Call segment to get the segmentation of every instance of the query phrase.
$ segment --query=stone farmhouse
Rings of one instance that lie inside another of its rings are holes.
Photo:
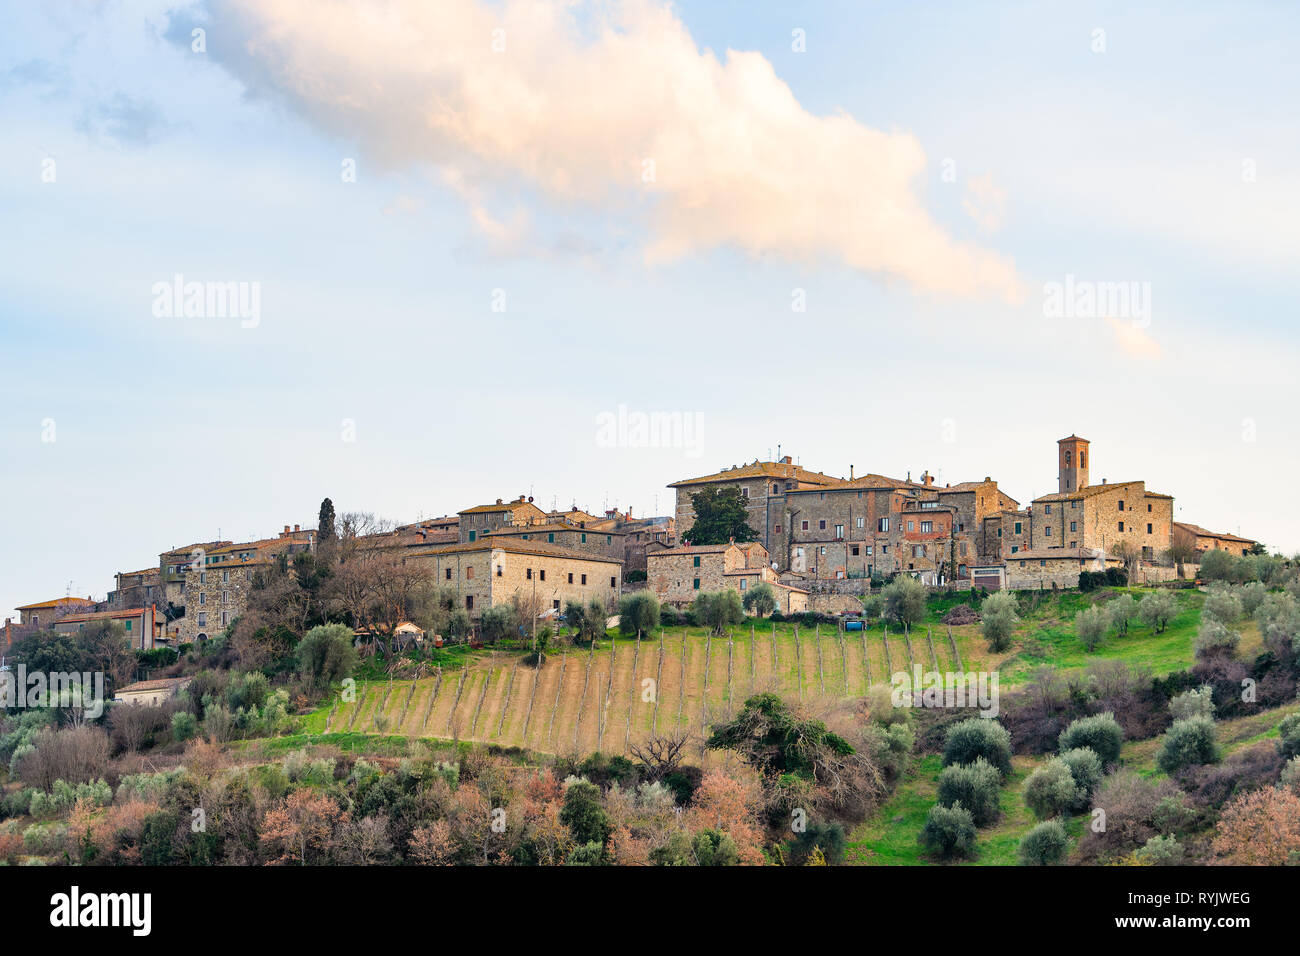
[[[772,588],[780,611],[785,614],[796,613],[806,610],[809,596],[806,590],[781,583],[778,575],[770,566],[768,550],[759,542],[738,543],[733,541],[724,545],[686,546],[667,548],[654,548],[647,553],[649,587],[662,603],[682,607],[691,604],[700,593],[734,589],[743,596],[756,585],[764,582]]]
[[[1249,554],[1257,543],[1250,539],[1227,533],[1215,533],[1194,524],[1173,521],[1173,537],[1175,542],[1189,546],[1197,552],[1203,553],[1209,550],[1222,550],[1237,555]]]

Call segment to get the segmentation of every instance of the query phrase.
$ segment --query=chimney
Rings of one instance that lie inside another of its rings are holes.
[[[792,459],[790,455],[785,455],[780,459],[781,463],[788,465],[792,463]]]
[[[286,524],[283,529],[283,534],[288,534],[290,531],[290,525]]]
[[[300,532],[300,525],[296,524],[294,526],[294,532],[296,533]]]
[[[854,467],[852,463],[850,466],[850,480],[851,482],[854,478]]]
[[[528,503],[532,503],[535,499],[531,496],[530,495],[527,499]]]
[[[501,505],[504,501],[500,498],[496,499],[496,505]]]

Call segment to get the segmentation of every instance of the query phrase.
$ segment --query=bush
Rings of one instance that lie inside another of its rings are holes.
[[[1208,618],[1216,620],[1223,624],[1231,624],[1240,618],[1242,613],[1242,605],[1236,596],[1226,587],[1215,587],[1210,589],[1205,598],[1202,610],[1202,620]]]
[[[1067,813],[1076,805],[1078,798],[1078,787],[1068,764],[1060,758],[1053,758],[1034,770],[1025,781],[1022,792],[1025,803],[1037,817],[1041,820]]]
[[[1159,590],[1145,596],[1138,605],[1138,613],[1139,619],[1156,633],[1162,633],[1177,612],[1177,602],[1172,593],[1166,590]]]
[[[1263,602],[1267,594],[1266,585],[1259,581],[1254,581],[1241,586],[1236,591],[1242,613],[1247,616],[1253,617]]]
[[[1129,623],[1138,614],[1138,603],[1131,595],[1123,594],[1109,602],[1107,609],[1107,618],[1109,625],[1121,634],[1127,634]]]
[[[178,742],[185,742],[194,736],[197,731],[197,720],[193,714],[187,711],[178,711],[172,715],[171,721],[173,738]]]
[[[1010,733],[996,720],[979,717],[971,717],[953,724],[947,732],[943,755],[943,765],[970,764],[982,758],[1004,775],[1010,772],[1012,751]]]
[[[1267,594],[1256,610],[1254,616],[1266,646],[1276,655],[1280,657],[1300,651],[1300,607],[1290,593]]]
[[[655,595],[646,591],[623,596],[619,606],[619,629],[621,634],[642,637],[659,623],[661,616],[660,603]]]
[[[1010,592],[1000,591],[985,598],[981,606],[981,628],[983,636],[989,641],[989,649],[994,652],[1003,651],[1009,646],[1013,630],[1018,620],[1016,598]]]
[[[1279,736],[1278,751],[1283,758],[1289,760],[1300,755],[1300,713],[1287,715],[1278,725]]]
[[[1002,780],[1001,773],[981,757],[969,764],[956,764],[946,767],[939,775],[936,798],[938,803],[950,807],[960,805],[968,810],[975,825],[980,828],[991,825],[997,821],[1000,815],[999,799]]]
[[[1235,652],[1239,644],[1240,638],[1236,632],[1230,630],[1226,625],[1215,618],[1209,617],[1202,620],[1194,646],[1194,652],[1198,661],[1219,657],[1231,657]]]
[[[1174,720],[1180,720],[1196,717],[1214,718],[1214,705],[1212,699],[1212,687],[1204,685],[1199,688],[1188,690],[1174,697],[1169,704],[1169,709]]]
[[[1300,756],[1296,756],[1291,758],[1286,764],[1280,776],[1280,783],[1282,787],[1290,789],[1293,792],[1300,794]]]
[[[1204,552],[1201,556],[1199,575],[1201,579],[1208,581],[1232,581],[1239,575],[1238,560],[1234,556],[1225,551],[1214,549]]]
[[[504,639],[517,635],[517,615],[514,607],[508,604],[497,604],[484,609],[480,616],[479,623],[480,633],[486,642],[494,644]]]
[[[960,805],[949,807],[937,804],[928,812],[926,821],[917,839],[929,854],[940,859],[964,858],[970,855],[974,848],[976,837],[976,829],[970,812]]]
[[[1136,852],[1137,859],[1144,864],[1158,866],[1173,866],[1180,865],[1184,862],[1185,852],[1183,846],[1173,836],[1154,836],[1146,844]]]
[[[798,834],[786,844],[787,861],[793,865],[804,865],[814,854],[814,850],[820,850],[823,857],[828,864],[836,865],[842,862],[847,851],[848,841],[842,825],[836,822],[827,823],[809,823],[804,831]]]
[[[738,591],[728,590],[701,593],[696,597],[693,608],[699,623],[710,628],[713,634],[721,635],[729,625],[737,625],[743,622],[744,616],[741,600]]]
[[[766,583],[760,583],[748,589],[742,601],[743,608],[759,617],[765,617],[777,609],[778,603],[775,593],[770,585]]]
[[[891,620],[908,627],[923,617],[926,610],[926,588],[919,580],[903,573],[897,577],[882,590],[882,597],[885,616]]]
[[[1091,803],[1091,798],[1104,776],[1104,770],[1100,757],[1089,747],[1081,747],[1061,752],[1059,756],[1070,770],[1076,789],[1075,801],[1069,809],[1073,812],[1080,812],[1087,809]]]
[[[1027,832],[1020,842],[1018,855],[1021,865],[1052,865],[1060,862],[1064,857],[1069,845],[1069,838],[1063,826],[1058,821],[1053,820],[1040,823]]]
[[[1075,720],[1059,735],[1059,748],[1063,751],[1084,747],[1094,750],[1104,767],[1118,762],[1123,738],[1123,731],[1111,712],[1100,714]]]
[[[356,656],[351,629],[341,624],[328,624],[311,628],[298,645],[296,653],[299,674],[313,691],[321,690],[350,675],[356,662]]]
[[[1166,733],[1156,763],[1166,773],[1172,775],[1185,767],[1219,762],[1220,756],[1215,737],[1215,723],[1204,716],[1175,721]]]
[[[1092,652],[1105,636],[1109,622],[1107,616],[1099,606],[1093,605],[1076,614],[1074,621],[1075,633],[1087,651]]]

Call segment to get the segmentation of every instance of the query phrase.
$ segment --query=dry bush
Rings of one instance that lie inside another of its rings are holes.
[[[26,784],[49,792],[57,779],[73,784],[92,781],[104,776],[108,770],[110,747],[108,736],[98,727],[83,725],[75,728],[59,730],[46,729],[39,732],[33,742],[36,749],[20,758],[17,769],[19,777]]]
[[[1279,866],[1300,861],[1300,797],[1288,790],[1271,787],[1250,792],[1235,799],[1225,808],[1214,835],[1213,850],[1231,864]]]

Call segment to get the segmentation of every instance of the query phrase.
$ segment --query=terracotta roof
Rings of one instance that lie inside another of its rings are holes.
[[[1114,482],[1099,484],[1091,484],[1072,492],[1061,492],[1035,498],[1032,503],[1060,501],[1090,497],[1104,492],[1127,488],[1136,485],[1144,484],[1143,480],[1129,480],[1131,481]],[[1170,498],[1171,496],[1158,494],[1153,492],[1146,492],[1147,496]]]
[[[923,487],[914,485],[904,480],[871,473],[849,480],[833,480],[823,488],[796,489],[791,493],[802,492],[816,492],[822,490],[833,491],[844,490],[879,489],[905,489],[913,487]]]
[[[665,549],[646,555],[656,557],[678,555],[687,555],[725,552],[732,544],[693,546],[681,545]]]
[[[1019,560],[1059,559],[1080,560],[1092,560],[1104,557],[1098,549],[1078,548],[1034,548],[1007,554],[1004,558],[1007,562]],[[1106,560],[1120,560],[1112,556]]]
[[[196,550],[208,551],[214,548],[218,548],[231,544],[229,540],[218,541],[200,542],[169,550],[161,553],[168,556],[175,555],[183,555],[187,556]]]
[[[20,606],[15,609],[20,611],[29,610],[36,610],[74,605],[93,604],[94,602],[84,598],[64,597],[42,602]]]
[[[67,615],[59,620],[55,624],[73,623],[106,619],[136,618],[149,613],[149,608],[136,608],[117,611],[106,611]]]
[[[458,515],[473,513],[489,513],[510,512],[529,507],[538,507],[531,501],[514,499],[515,500],[493,504],[476,506],[461,510]]]
[[[582,527],[566,522],[561,521],[542,524],[504,527],[485,533],[494,536],[515,536],[523,534],[534,534],[556,532],[613,534],[624,535],[624,531],[605,528]]]
[[[482,541],[450,545],[435,545],[421,551],[420,554],[434,555],[443,554],[474,553],[486,551],[499,551],[562,558],[621,565],[621,560],[606,557],[544,542],[511,539],[507,540]]]
[[[192,677],[175,677],[154,679],[138,682],[123,687],[116,691],[117,694],[132,692],[144,692],[169,688],[183,683],[187,684],[192,681]]]
[[[1222,540],[1229,540],[1252,544],[1257,543],[1251,539],[1228,533],[1219,533],[1208,530],[1200,526],[1190,523],[1174,521],[1173,524],[1200,536],[1210,537]]]
[[[115,573],[119,576],[124,576],[128,577],[135,576],[141,576],[159,573],[159,568],[156,566],[134,571],[123,571]]]
[[[805,469],[797,465],[780,462],[754,462],[703,476],[681,480],[671,483],[667,487],[673,488],[698,484],[739,480],[754,478],[776,478],[825,485],[839,484],[842,480],[821,473]]]

